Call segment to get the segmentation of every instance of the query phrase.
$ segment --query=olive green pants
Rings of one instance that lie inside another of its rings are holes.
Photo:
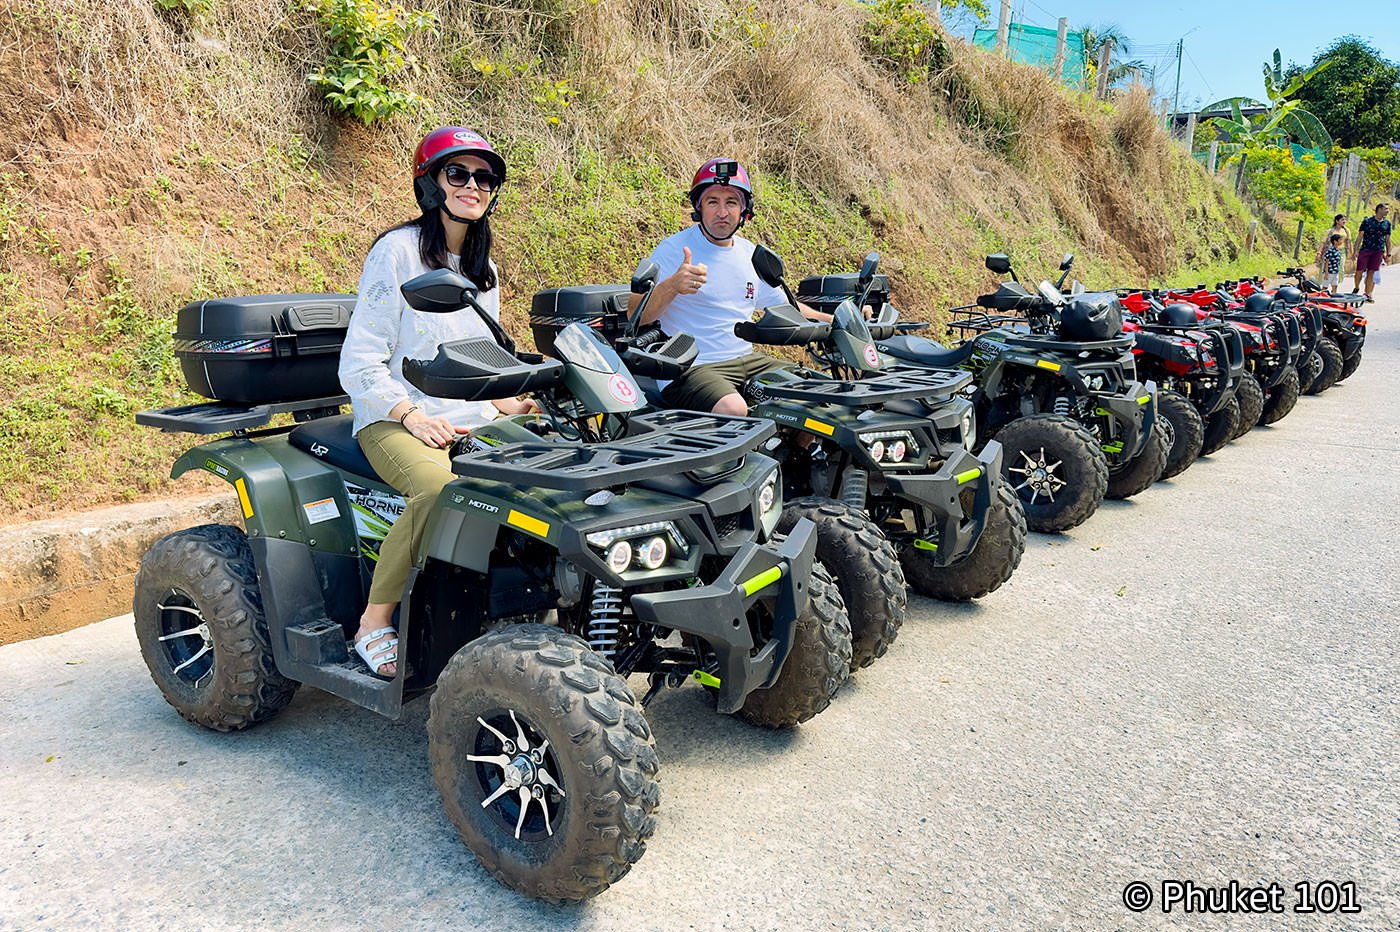
[[[428,446],[395,421],[379,421],[364,427],[356,437],[366,457],[383,481],[401,493],[406,498],[406,510],[393,525],[382,543],[369,594],[369,602],[375,604],[393,604],[401,601],[405,584],[432,508],[445,484],[453,479],[448,451]]]

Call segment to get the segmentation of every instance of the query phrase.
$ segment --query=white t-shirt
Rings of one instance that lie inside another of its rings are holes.
[[[499,412],[489,401],[468,401],[425,396],[402,376],[402,361],[406,358],[429,360],[436,356],[438,345],[447,341],[493,336],[472,307],[448,313],[418,312],[407,305],[399,286],[430,270],[421,259],[418,246],[419,234],[417,228],[403,228],[388,233],[375,244],[368,255],[358,286],[358,296],[340,356],[338,374],[343,388],[352,400],[353,430],[356,434],[367,425],[390,418],[389,411],[405,398],[420,406],[427,415],[445,417],[455,426],[476,427],[491,421]],[[479,293],[476,300],[488,314],[499,321],[499,287]],[[451,268],[458,270],[456,257],[450,258]]]
[[[687,332],[695,338],[699,350],[696,365],[731,360],[753,353],[753,345],[734,335],[733,327],[737,323],[751,320],[755,308],[788,303],[781,290],[763,283],[752,266],[754,243],[736,235],[729,247],[718,246],[709,241],[697,224],[662,241],[651,254],[650,260],[658,264],[663,279],[675,273],[684,260],[683,248],[691,249],[693,263],[707,266],[706,282],[696,294],[677,295],[659,317],[663,331],[672,336]]]

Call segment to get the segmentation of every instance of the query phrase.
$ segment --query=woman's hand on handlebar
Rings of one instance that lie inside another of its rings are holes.
[[[402,424],[412,435],[428,446],[436,448],[446,448],[458,436],[470,433],[470,428],[454,426],[446,418],[429,416],[420,409],[414,409],[404,419]]]

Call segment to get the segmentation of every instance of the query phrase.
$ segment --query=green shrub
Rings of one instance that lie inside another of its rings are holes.
[[[924,8],[915,0],[875,0],[870,6],[862,31],[862,38],[875,59],[905,84],[916,84],[925,79],[930,72],[942,68],[947,62],[949,54],[946,41],[930,20]]]
[[[1300,162],[1295,162],[1289,149],[1268,145],[1255,145],[1245,148],[1247,186],[1256,197],[1281,209],[1298,213],[1305,220],[1318,220],[1326,214],[1324,165],[1306,153]]]
[[[334,111],[350,115],[367,125],[398,113],[416,110],[425,103],[417,94],[393,86],[397,77],[417,71],[417,59],[406,51],[408,38],[414,33],[437,26],[437,16],[424,10],[408,11],[398,5],[383,5],[375,0],[303,0],[303,8],[319,17],[329,35],[331,62],[308,76],[308,80],[320,88]]]
[[[209,12],[212,7],[212,0],[154,0],[155,7],[164,12],[187,15],[191,17],[197,17]]]

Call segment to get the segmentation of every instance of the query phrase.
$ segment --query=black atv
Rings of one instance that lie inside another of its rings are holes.
[[[928,339],[903,334],[876,341],[880,351],[909,364],[940,368],[965,367],[975,374],[970,389],[983,442],[993,435],[1003,445],[1003,470],[1023,504],[1031,529],[1056,533],[1076,526],[1092,515],[1104,497],[1127,498],[1147,488],[1161,476],[1168,446],[1156,418],[1155,384],[1137,381],[1132,355],[1133,337],[1121,332],[1121,310],[1113,294],[1063,295],[1058,289],[1072,265],[1072,256],[1065,257],[1059,284],[1042,283],[1037,294],[1030,294],[1016,279],[1007,255],[988,255],[986,267],[1013,280],[977,300],[980,311],[957,307],[951,327],[975,334],[951,350]],[[987,310],[1018,313],[993,316]]]
[[[365,603],[379,541],[404,500],[377,477],[355,441],[334,374],[309,392],[296,366],[274,373],[274,354],[245,378],[262,392],[301,400],[251,403],[239,398],[138,414],[138,422],[167,430],[231,436],[197,445],[176,462],[171,477],[202,468],[235,486],[247,529],[212,524],[158,540],[141,562],[133,605],[137,637],[153,678],[170,704],[189,721],[221,731],[242,729],[276,715],[304,682],[394,718],[407,700],[433,689],[427,728],[431,769],[450,819],[487,871],[522,893],[550,900],[580,900],[597,894],[627,873],[656,827],[658,758],[643,707],[663,688],[697,681],[714,694],[718,710],[766,727],[794,726],[823,710],[849,672],[850,628],[840,595],[816,557],[816,527],[800,519],[781,535],[782,481],[778,464],[758,449],[776,433],[769,421],[682,412],[643,412],[635,380],[616,354],[584,326],[566,328],[551,360],[485,339],[444,343],[433,361],[405,360],[404,376],[428,395],[490,400],[532,391],[545,416],[499,419],[472,432],[453,448],[452,471],[426,529],[398,611],[398,675],[377,679],[346,647]],[[405,285],[405,296],[418,311],[447,312],[473,303],[473,292],[456,273],[438,270]],[[683,339],[648,351],[632,350],[628,363],[655,374],[677,374],[689,363]],[[280,326],[311,302],[274,295],[281,360],[295,362],[305,322]],[[224,334],[206,334],[214,346],[201,366],[236,363]],[[650,688],[639,702],[626,680],[630,674],[646,674]],[[290,411],[304,424],[268,429],[271,416]],[[194,315],[208,331],[220,317],[200,303]]]
[[[852,630],[853,669],[865,667],[887,652],[907,614],[906,584],[898,553],[882,531],[860,508],[829,494],[815,494],[809,486],[789,482],[784,468],[785,503],[777,529],[782,532],[802,517],[817,525],[817,558],[832,574],[846,604]],[[693,346],[693,338],[684,334],[669,338],[655,325],[640,329],[636,326],[659,271],[654,263],[645,262],[635,271],[631,285],[585,285],[553,289],[536,295],[531,309],[531,326],[537,348],[551,354],[563,328],[583,322],[625,354],[684,341]],[[670,375],[653,376],[649,370],[638,373],[637,381],[647,403],[660,409],[663,403],[656,378],[670,379]],[[765,452],[781,459],[786,456],[781,438],[774,437],[764,445]],[[643,295],[637,308],[629,315],[628,296],[635,293]]]
[[[875,349],[873,334],[892,335],[894,317],[868,327],[852,302],[841,302],[830,324],[807,320],[796,308],[797,301],[785,282],[783,260],[760,245],[755,250],[753,266],[761,279],[785,292],[791,304],[763,309],[755,321],[734,326],[736,335],[753,344],[804,347],[820,369],[797,367],[769,372],[750,381],[743,389],[754,414],[777,422],[784,441],[774,452],[783,463],[788,495],[836,497],[867,512],[897,546],[906,577],[922,595],[949,600],[967,600],[991,593],[1011,576],[1023,555],[1026,527],[1023,509],[1001,476],[1001,445],[986,442],[977,454],[974,406],[961,394],[972,378],[966,371],[891,366]],[[877,280],[878,255],[871,253],[858,276],[826,276],[829,283],[839,279],[857,295],[868,294]]]

